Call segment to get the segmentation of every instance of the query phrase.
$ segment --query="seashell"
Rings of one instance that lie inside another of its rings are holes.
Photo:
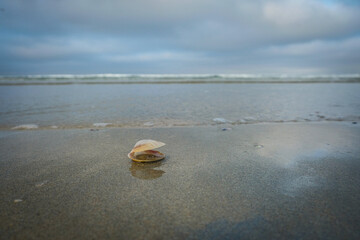
[[[152,149],[155,149],[165,145],[166,144],[161,142],[153,140],[147,139],[145,140],[141,140],[136,143],[134,147],[128,155],[128,157],[134,161],[139,162],[151,162],[160,160],[165,158],[165,155],[162,153]]]

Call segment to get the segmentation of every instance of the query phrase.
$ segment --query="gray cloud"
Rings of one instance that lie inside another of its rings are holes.
[[[269,47],[264,50],[260,50],[259,52],[271,55],[284,56],[307,56],[311,57],[313,55],[326,55],[327,58],[330,55],[334,56],[334,58],[339,57],[344,57],[348,56],[353,52],[360,52],[360,37],[354,37],[343,40],[337,41],[331,40],[333,41],[315,40],[310,42],[290,44],[286,45],[276,46]]]
[[[292,0],[275,0],[271,1],[259,0],[245,1],[229,0],[225,1],[205,0],[192,1],[188,0],[139,0],[125,1],[105,0],[100,2],[93,0],[6,0],[0,5],[5,10],[0,13],[1,30],[0,47],[0,73],[13,73],[15,68],[19,73],[27,72],[34,67],[34,72],[43,73],[45,66],[52,73],[66,73],[66,71],[86,73],[86,66],[96,65],[97,72],[116,71],[161,72],[229,72],[290,71],[327,72],[336,70],[338,72],[357,72],[360,66],[358,40],[360,33],[360,8],[358,4],[336,1]],[[316,61],[319,55],[323,56],[321,64]]]

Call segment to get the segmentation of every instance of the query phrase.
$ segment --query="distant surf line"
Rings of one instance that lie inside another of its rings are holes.
[[[217,81],[208,81],[204,80],[194,81],[195,80],[187,81],[79,81],[49,82],[43,81],[45,82],[20,82],[12,81],[0,82],[0,86],[12,86],[16,85],[20,86],[25,85],[74,85],[78,84],[85,85],[118,84],[314,84],[321,83],[319,84],[333,83],[337,84],[342,83],[360,83],[360,78],[356,79],[352,79],[332,80],[297,80],[285,81],[265,80],[261,81],[257,80],[250,80],[244,81],[246,80],[236,81],[225,80]]]
[[[100,74],[78,75],[65,74],[63,75],[30,75],[8,76],[0,76],[0,85],[59,85],[82,84],[277,84],[328,83],[360,83],[360,74],[326,75],[321,75],[293,76],[284,74],[280,75],[242,74]]]

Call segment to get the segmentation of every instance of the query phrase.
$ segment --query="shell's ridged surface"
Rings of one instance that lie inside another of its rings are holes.
[[[161,147],[165,145],[165,143],[149,139],[144,139],[146,140],[141,140],[137,142],[131,152],[141,152],[143,151],[155,149]]]

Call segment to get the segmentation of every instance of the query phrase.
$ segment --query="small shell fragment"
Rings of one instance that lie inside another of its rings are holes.
[[[153,140],[147,139],[145,140],[141,140],[136,143],[134,147],[128,155],[128,157],[134,161],[139,162],[151,162],[160,160],[165,158],[164,154],[158,151],[152,150],[161,147],[165,145],[166,144],[161,142]]]

